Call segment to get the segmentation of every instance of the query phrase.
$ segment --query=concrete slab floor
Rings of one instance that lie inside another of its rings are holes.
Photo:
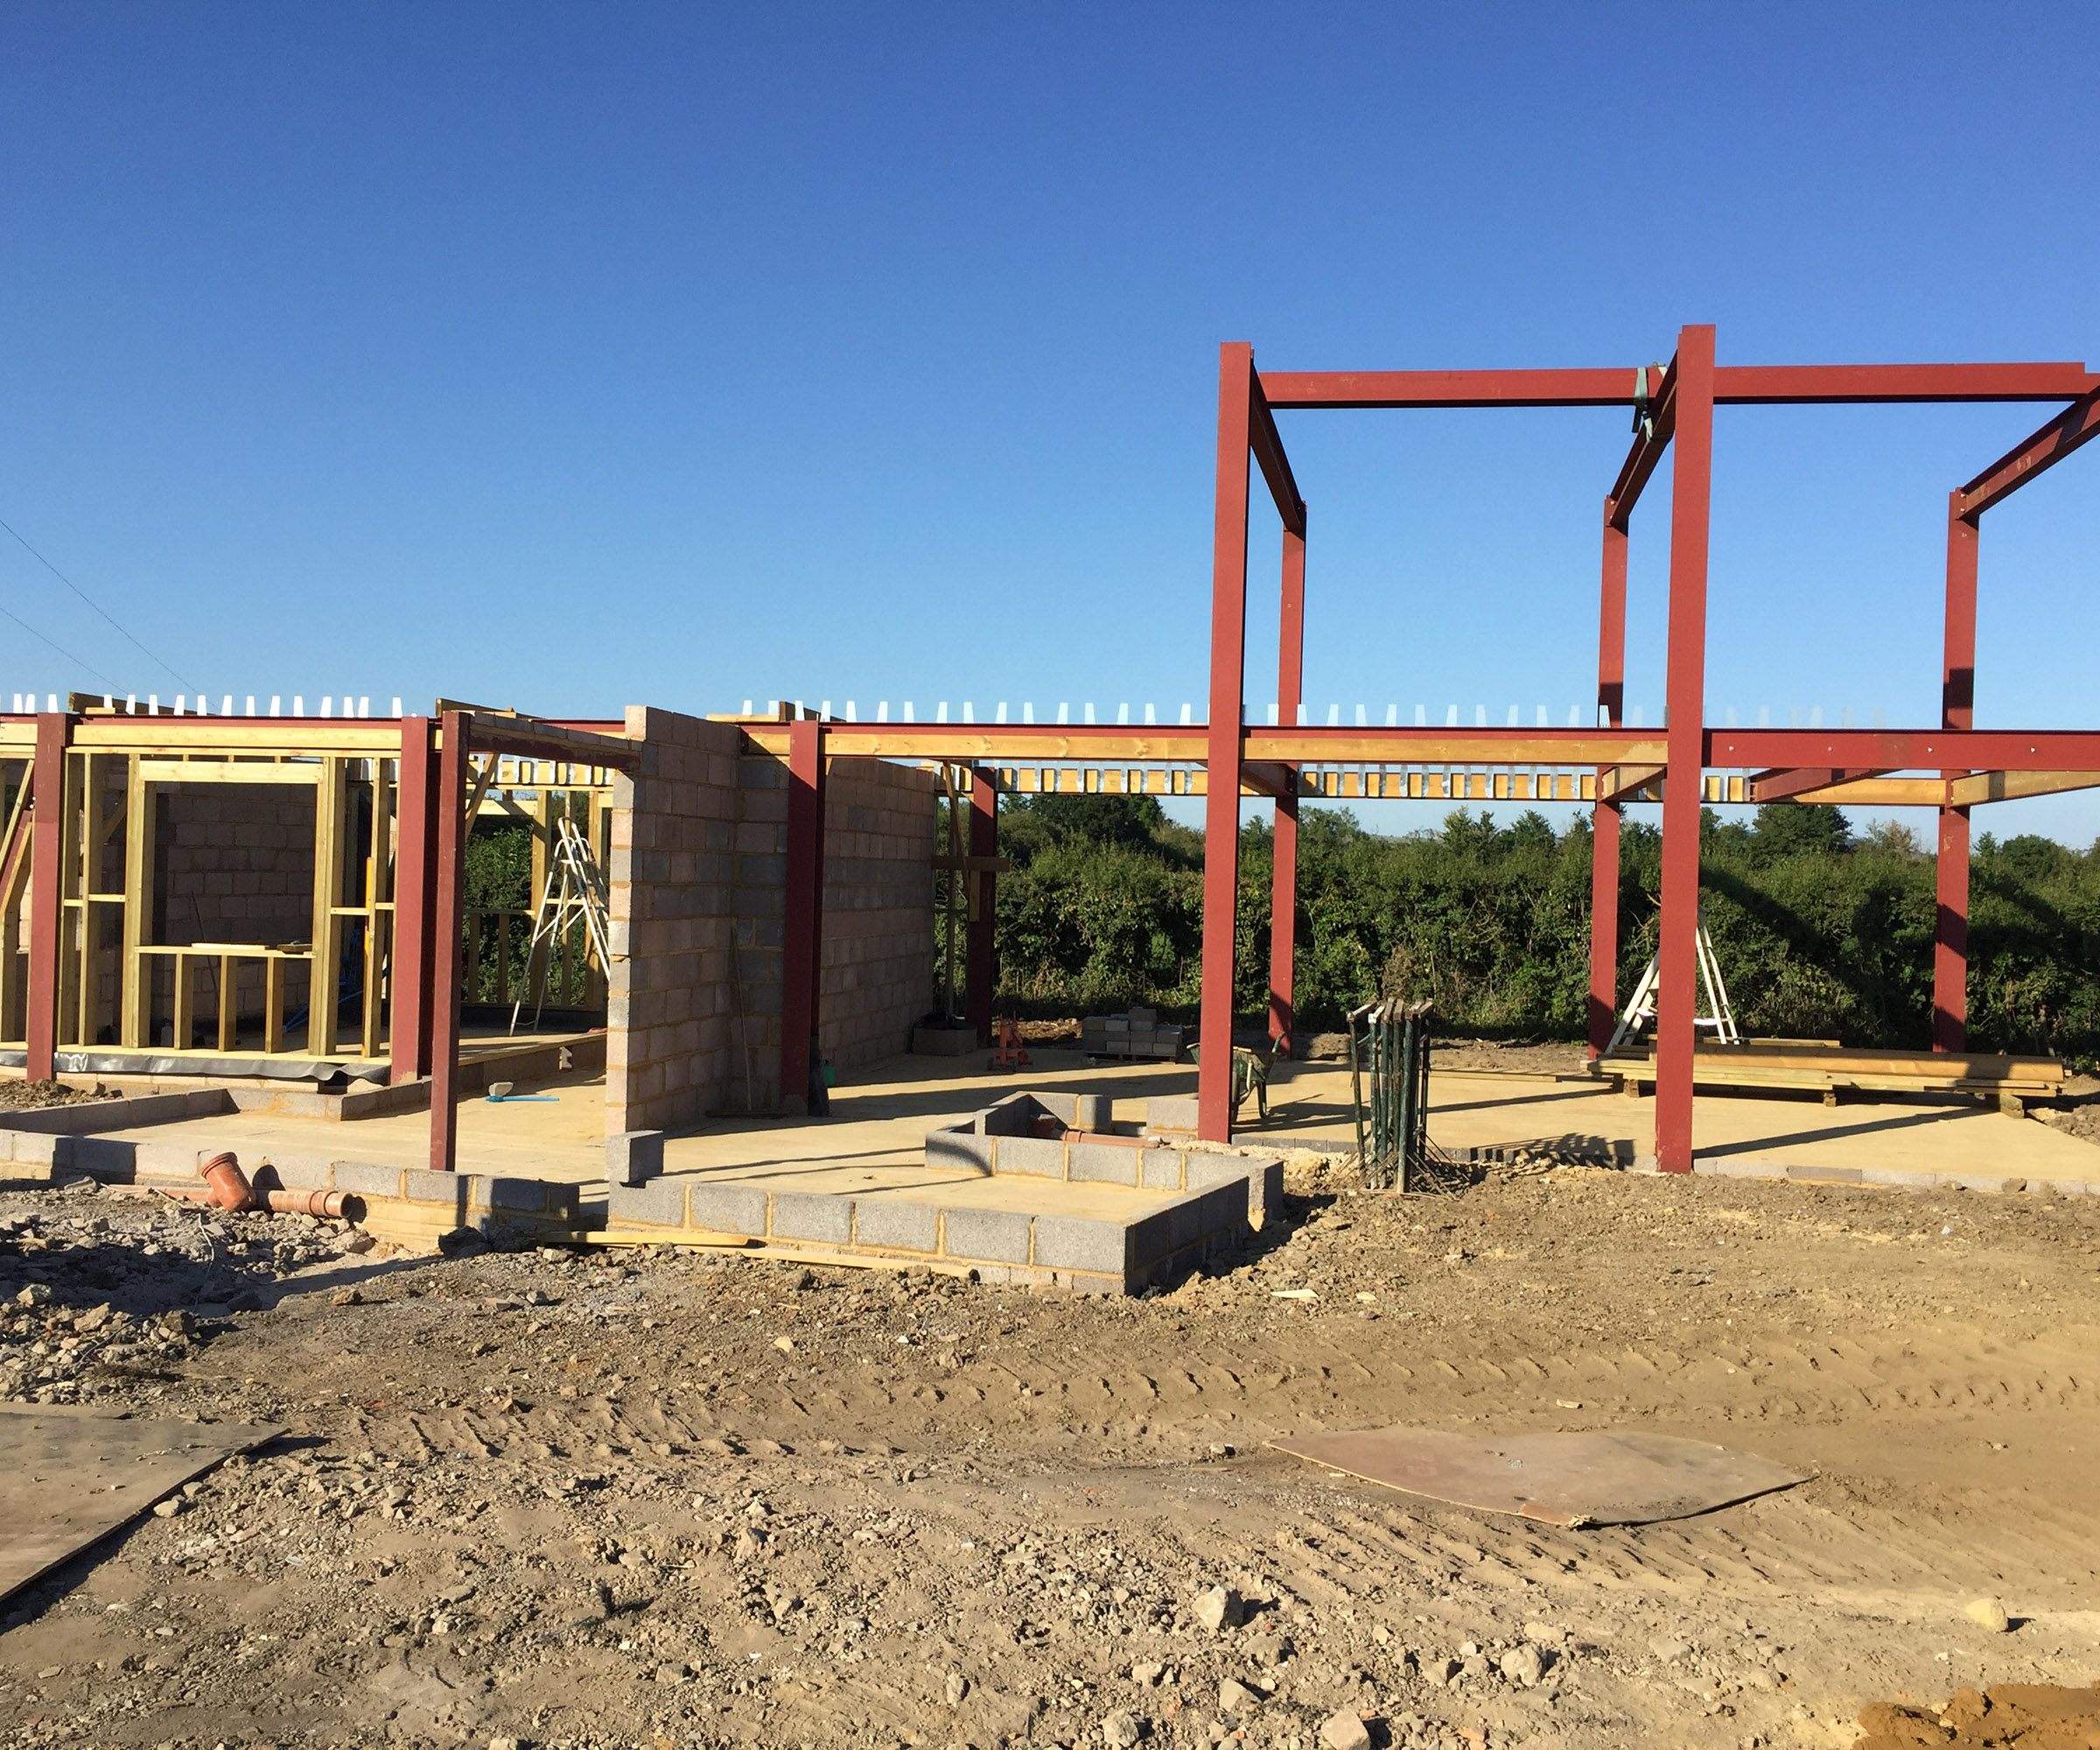
[[[825,1120],[724,1117],[667,1139],[666,1172],[767,1181],[775,1188],[911,1191],[942,1182],[924,1166],[923,1134],[937,1122],[970,1113],[1017,1088],[1080,1088],[1115,1097],[1121,1118],[1138,1118],[1144,1097],[1194,1093],[1197,1071],[1188,1065],[1092,1065],[1077,1052],[1032,1047],[1032,1067],[1012,1075],[988,1072],[984,1051],[950,1060],[904,1056],[855,1072],[832,1091],[833,1116]],[[1991,1172],[2038,1179],[2100,1179],[2100,1149],[2035,1123],[1978,1107],[1860,1100],[1826,1109],[1814,1096],[1700,1096],[1695,1112],[1695,1148],[1701,1156],[1802,1166],[1881,1166],[1935,1172]],[[1438,1071],[1432,1074],[1431,1135],[1447,1148],[1579,1138],[1629,1143],[1636,1154],[1653,1152],[1653,1105],[1578,1082]],[[603,1079],[592,1076],[519,1088],[555,1096],[552,1103],[464,1102],[459,1111],[461,1168],[589,1183],[603,1177]],[[253,1159],[273,1150],[407,1166],[426,1163],[428,1115],[415,1111],[349,1123],[238,1113],[115,1134],[129,1139],[228,1146]],[[1271,1080],[1270,1122],[1256,1124],[1252,1102],[1243,1109],[1241,1143],[1287,1149],[1295,1141],[1354,1141],[1347,1065],[1278,1064]],[[1102,1194],[1138,1195],[1120,1187],[1101,1187]]]

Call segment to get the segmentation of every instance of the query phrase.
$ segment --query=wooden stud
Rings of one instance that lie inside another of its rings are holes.
[[[156,794],[145,780],[143,760],[135,756],[129,762],[125,823],[126,861],[123,951],[120,995],[120,1040],[126,1048],[138,1050],[150,1045],[151,966],[143,952],[151,933]]]
[[[276,953],[270,953],[264,956],[264,1009],[263,1048],[264,1054],[278,1054],[284,1051],[286,969],[290,956]]]
[[[196,958],[186,953],[178,952],[170,956],[174,976],[172,1037],[172,1048],[177,1051],[188,1051],[193,1045]]]
[[[217,1050],[222,1054],[234,1051],[237,1041],[237,962],[233,955],[220,955],[218,963],[218,993]]]
[[[340,994],[341,922],[339,909],[343,904],[346,788],[344,760],[332,754],[325,759],[316,792],[315,857],[308,1000],[307,1054],[316,1058],[332,1055],[337,1049]]]

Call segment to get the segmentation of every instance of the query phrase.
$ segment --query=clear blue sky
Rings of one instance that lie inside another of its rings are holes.
[[[0,18],[0,514],[170,665],[154,663],[0,535],[0,603],[81,659],[76,666],[0,620],[0,687],[320,696],[459,696],[555,713],[610,714],[633,701],[704,711],[768,697],[1101,708],[1203,699],[1217,342],[1247,339],[1271,368],[1616,365],[1668,356],[1680,324],[1714,321],[1723,362],[2099,358],[2100,163],[2090,127],[2100,16],[2092,7],[1274,8],[25,5]],[[1566,713],[1593,698],[1598,505],[1627,445],[1623,412],[1288,415],[1284,431],[1312,514],[1307,696],[1316,706]],[[1936,714],[1944,495],[2044,416],[2020,408],[1726,410],[1717,436],[1711,711],[1925,724]],[[2095,724],[2093,587],[2100,567],[2100,452],[2078,458],[1985,519],[1978,722],[2009,727]],[[1667,493],[1653,489],[1634,532],[1631,701],[1659,712]],[[2091,841],[2100,807],[2090,797],[2003,808],[1980,823]],[[1253,558],[1252,709],[1272,695],[1274,534]]]

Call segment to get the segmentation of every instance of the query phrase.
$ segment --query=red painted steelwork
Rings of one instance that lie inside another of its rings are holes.
[[[2100,385],[2081,362],[2041,363],[1734,367],[1716,369],[1714,404],[2007,402],[2076,399]],[[1634,399],[1634,371],[1620,367],[1598,369],[1365,372],[1264,372],[1261,382],[1270,407],[1278,410],[1329,408],[1582,407],[1631,405]]]
[[[1761,772],[1754,775],[1748,783],[1750,801],[1759,804],[1786,800],[1797,795],[1844,782],[1885,775],[1884,768],[1870,767],[1787,769]]]
[[[1245,637],[1250,428],[1255,384],[1252,347],[1245,343],[1225,343],[1221,353],[1211,635],[1200,1014],[1198,1134],[1203,1140],[1229,1142],[1232,1115],[1232,1025],[1233,1021]]]
[[[1714,328],[1690,325],[1681,331],[1676,361],[1676,415],[1668,618],[1668,780],[1663,807],[1657,998],[1656,1154],[1661,1170],[1682,1172],[1691,1169],[1700,830],[1702,809],[1704,681],[1714,385]]]
[[[1739,366],[1717,368],[1714,400],[1719,405],[2017,402],[2075,398],[2090,392],[2099,382],[2079,362],[2040,362],[1810,366]]]
[[[966,1012],[982,1043],[991,1040],[997,981],[996,931],[996,872],[988,868],[972,872],[968,878],[972,883],[976,913],[967,927]],[[994,768],[979,766],[971,768],[970,856],[973,858],[992,858],[998,855],[998,774]]]
[[[469,747],[465,713],[447,710],[441,719],[442,746],[435,800],[436,827],[430,909],[433,949],[430,958],[431,995],[430,1168],[448,1172],[456,1169],[458,1079],[464,950],[463,927],[466,818]]]
[[[65,752],[70,720],[63,713],[38,713],[32,778],[32,838],[31,850],[30,936],[25,1042],[25,1077],[31,1081],[49,1080],[54,1076],[60,952],[62,922],[63,806]]]
[[[1292,409],[1629,406],[1634,399],[1633,370],[1617,367],[1598,369],[1352,372],[1264,372],[1260,382],[1269,407],[1280,410]]]
[[[1275,802],[1273,828],[1269,1025],[1270,1038],[1284,1042],[1286,1055],[1294,1024],[1294,968],[1298,814],[1298,800],[1294,783],[1287,783]],[[1296,724],[1302,693],[1306,547],[1302,502],[1298,534],[1287,529],[1283,534],[1278,697],[1278,725]]]
[[[786,886],[782,972],[780,1103],[785,1111],[806,1110],[813,1040],[820,1022],[818,998],[822,963],[824,724],[805,718],[790,725]]]
[[[431,965],[433,943],[434,808],[438,786],[429,718],[410,717],[402,719],[398,777],[393,950],[390,962],[388,1002],[390,1080],[398,1085],[429,1073],[430,1058]]]
[[[1933,1018],[1935,1051],[1960,1052],[1966,1050],[1966,985],[1970,886],[1970,816],[1968,808],[1942,807],[1938,810]],[[1973,727],[1980,514],[1966,511],[1966,492],[1950,494],[1949,506],[1942,678],[1942,728],[1967,732]],[[1949,770],[1947,776],[1963,775],[1960,770]]]
[[[1708,729],[1705,763],[1711,769],[1824,766],[1890,772],[1989,771],[2064,772],[2100,770],[2100,731],[1995,731]]]
[[[2081,399],[1966,485],[1956,496],[1959,513],[1972,520],[2100,434],[2100,389]]]
[[[1599,800],[1593,816],[1591,971],[1587,1007],[1588,1054],[1593,1060],[1609,1044],[1617,1013],[1618,905],[1621,808],[1613,802]],[[1601,562],[1598,704],[1610,724],[1618,726],[1622,717],[1628,552],[1628,525],[1615,499],[1606,500]],[[1600,799],[1605,787],[1604,768],[1598,773]]]

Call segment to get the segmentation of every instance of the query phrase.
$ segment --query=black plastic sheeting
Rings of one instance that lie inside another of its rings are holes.
[[[98,1049],[91,1051],[59,1051],[53,1054],[55,1072],[66,1075],[123,1074],[252,1077],[326,1083],[339,1078],[385,1084],[390,1080],[390,1064],[385,1060],[300,1060],[278,1056],[246,1057],[230,1054],[168,1054]],[[24,1068],[27,1054],[22,1050],[0,1050],[0,1067]]]

